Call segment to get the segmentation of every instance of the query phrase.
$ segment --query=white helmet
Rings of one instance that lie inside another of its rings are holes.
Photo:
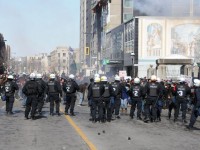
[[[185,78],[183,77],[182,76],[179,80],[179,82],[185,82]]]
[[[98,77],[96,78],[100,78],[100,75],[99,74],[95,74],[94,77],[94,78]]]
[[[41,79],[42,77],[42,75],[41,74],[37,74],[36,77],[37,79]]]
[[[6,78],[10,79],[14,79],[14,76],[12,75],[10,75]]]
[[[199,87],[200,85],[200,80],[196,79],[194,79],[194,85],[195,87]]]
[[[161,80],[158,76],[157,78],[157,82],[160,83],[161,81]]]
[[[75,76],[72,74],[70,74],[69,77],[70,79],[74,79]]]
[[[151,78],[152,81],[156,81],[157,78],[156,75],[152,75]]]
[[[31,79],[34,79],[36,77],[35,73],[31,73],[30,76]]]
[[[106,76],[102,76],[101,79],[101,81],[107,81],[107,77]]]
[[[117,75],[116,77],[115,75],[115,80],[118,81],[120,81],[120,77]]]
[[[95,83],[99,83],[100,82],[100,78],[99,77],[95,77],[94,81]]]
[[[134,81],[135,84],[139,84],[140,83],[140,79],[139,78],[135,78]]]
[[[55,79],[55,74],[50,74],[50,79]]]

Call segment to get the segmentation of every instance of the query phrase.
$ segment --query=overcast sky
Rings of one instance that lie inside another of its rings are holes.
[[[79,29],[80,7],[80,0],[0,0],[0,33],[2,33],[7,44],[11,46],[12,56],[24,56],[36,54],[44,52],[49,53],[58,46],[70,46],[75,48],[79,48]]]

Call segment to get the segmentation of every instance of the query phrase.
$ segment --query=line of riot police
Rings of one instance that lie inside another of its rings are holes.
[[[178,82],[166,81],[162,81],[153,74],[148,81],[145,79],[135,78],[132,82],[128,81],[124,84],[120,81],[120,76],[115,76],[115,81],[111,83],[108,82],[106,76],[101,76],[103,77],[96,76],[93,84],[93,79],[88,88],[88,97],[89,103],[91,110],[91,121],[96,122],[98,121],[103,122],[107,121],[109,122],[113,119],[120,119],[120,114],[119,112],[121,103],[122,93],[122,89],[126,89],[126,91],[130,98],[129,103],[131,105],[130,112],[130,118],[133,119],[135,115],[135,111],[137,107],[137,119],[142,120],[146,123],[151,122],[157,122],[161,121],[161,114],[163,109],[168,109],[168,118],[171,119],[172,110],[174,110],[174,122],[177,122],[179,119],[180,109],[182,113],[181,121],[185,124],[187,123],[186,118],[186,114],[188,110],[188,104],[193,105],[195,110],[192,111],[189,128],[192,128],[194,123],[196,119],[200,113],[200,108],[199,104],[200,98],[200,91],[198,90],[200,86],[199,80],[194,80],[194,86],[190,88],[184,78],[180,78]]]
[[[115,76],[115,81],[109,84],[107,77],[96,75],[93,82],[93,78],[88,88],[88,97],[91,114],[91,121],[94,122],[100,121],[101,122],[109,122],[114,119],[120,119],[120,107],[124,88],[129,98],[129,104],[131,105],[130,112],[130,118],[133,119],[135,115],[135,111],[137,107],[137,119],[142,120],[147,123],[150,122],[161,121],[161,113],[163,108],[168,110],[168,117],[170,120],[172,111],[174,108],[174,122],[178,122],[179,113],[181,107],[182,117],[182,122],[187,124],[186,115],[188,108],[188,104],[193,104],[193,108],[189,126],[187,126],[191,129],[200,113],[200,108],[199,104],[200,98],[200,81],[196,79],[192,88],[188,86],[184,78],[180,78],[178,83],[168,81],[163,83],[160,79],[153,75],[150,80],[136,78],[131,82],[129,81],[122,83],[119,76]],[[41,74],[37,74],[31,73],[29,79],[22,88],[22,93],[27,96],[25,112],[25,118],[29,120],[29,112],[31,118],[35,119],[36,110],[41,116],[45,98],[50,102],[50,115],[54,116],[54,104],[56,108],[56,115],[60,116],[60,106],[61,98],[63,95],[63,90],[65,95],[65,115],[69,115],[75,116],[74,111],[76,97],[76,93],[80,88],[74,79],[74,75],[70,75],[69,78],[63,80],[63,83],[57,80],[55,74],[51,74],[48,82],[44,82]],[[6,114],[13,114],[14,93],[18,90],[18,86],[14,81],[14,76],[9,75],[3,87],[4,95],[4,99],[6,102]]]
[[[50,74],[49,81],[45,82],[42,78],[41,74],[30,73],[29,80],[27,81],[26,82],[22,88],[22,93],[26,96],[25,113],[25,119],[29,119],[30,118],[34,120],[37,112],[40,115],[42,115],[42,109],[44,105],[45,100],[50,103],[50,115],[52,116],[56,113],[56,115],[60,116],[60,104],[62,96],[62,91],[64,91],[65,95],[66,104],[65,109],[65,115],[68,115],[68,109],[70,109],[70,115],[75,116],[74,112],[74,108],[76,99],[75,92],[80,89],[74,79],[74,75],[70,75],[68,79],[64,80],[64,82],[62,86],[60,82],[60,81],[56,79],[56,75],[54,74]],[[9,75],[6,80],[1,89],[1,96],[2,100],[6,101],[6,114],[13,114],[13,106],[15,98],[15,92],[19,90],[19,88],[14,79],[13,75]],[[56,109],[55,113],[54,112],[54,106]]]

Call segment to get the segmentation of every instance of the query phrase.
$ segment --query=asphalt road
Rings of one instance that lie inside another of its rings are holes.
[[[141,121],[135,119],[131,120],[128,115],[121,115],[121,119],[115,120],[109,123],[93,123],[89,121],[89,109],[86,105],[81,107],[75,106],[75,112],[76,116],[72,117],[66,116],[62,114],[59,118],[58,116],[49,117],[49,104],[46,104],[44,110],[43,117],[39,118],[36,120],[24,120],[24,108],[21,108],[19,101],[16,100],[14,110],[15,114],[11,116],[5,115],[3,107],[4,103],[0,101],[0,150],[66,150],[85,150],[89,149],[96,150],[94,149],[103,150],[126,150],[126,149],[143,150],[200,150],[200,144],[199,140],[200,134],[200,130],[194,130],[190,131],[186,130],[185,126],[180,122],[175,123],[171,120],[167,119],[165,110],[163,112],[162,121],[160,122],[147,124]],[[200,129],[200,123],[199,121],[194,125]],[[62,110],[65,107],[61,106]],[[72,125],[73,123],[77,125]]]

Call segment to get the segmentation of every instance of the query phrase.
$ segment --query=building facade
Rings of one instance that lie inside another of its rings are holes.
[[[92,0],[80,0],[80,45],[80,49],[79,51],[81,55],[79,55],[79,61],[82,62],[82,66],[81,71],[85,71],[84,72],[89,69],[91,65],[91,61],[90,57],[91,57],[90,51],[91,47],[90,45],[92,36],[93,35],[92,30],[92,23],[91,25],[92,15],[91,4]],[[87,52],[86,53],[86,48],[89,51]]]
[[[50,65],[49,72],[54,73],[60,74],[64,73],[68,74],[70,70],[69,69],[70,65],[69,67],[69,48],[67,47],[58,47],[50,53],[50,59],[51,63]]]

